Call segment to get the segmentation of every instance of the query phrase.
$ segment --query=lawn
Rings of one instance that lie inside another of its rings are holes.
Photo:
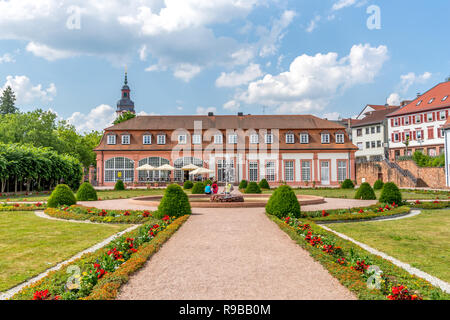
[[[54,221],[36,217],[33,212],[0,212],[0,293],[40,273],[62,261],[91,246],[128,227],[128,225],[99,225]]]
[[[332,224],[328,225],[332,229],[345,234],[351,237],[398,259],[445,281],[450,282],[450,270],[448,267],[450,263],[450,210],[423,210],[421,214],[415,217],[392,221],[369,222],[361,223]]]

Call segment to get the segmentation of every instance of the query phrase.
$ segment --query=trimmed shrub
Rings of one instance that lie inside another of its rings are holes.
[[[189,181],[185,181],[183,187],[186,190],[192,189],[194,185],[194,183],[193,182],[188,180]]]
[[[249,182],[245,190],[245,193],[248,194],[259,194],[261,193],[261,189],[260,188],[256,182]]]
[[[355,186],[352,180],[351,179],[348,179],[344,180],[341,184],[341,188],[344,189],[354,189]]]
[[[375,190],[380,190],[382,189],[384,185],[383,181],[379,180],[378,180],[374,183],[373,188]]]
[[[88,182],[84,182],[77,191],[76,198],[79,201],[94,201],[98,200],[97,193],[93,186]]]
[[[266,206],[266,212],[279,218],[290,216],[297,218],[301,217],[300,216],[300,205],[298,201],[297,197],[295,193],[290,186],[282,185],[276,189],[270,198]]]
[[[47,203],[47,207],[50,207],[55,208],[61,206],[70,206],[76,204],[76,199],[74,194],[70,188],[66,185],[65,184],[61,184],[57,186],[56,187],[50,196]]]
[[[242,180],[239,185],[239,189],[245,189],[247,188],[248,184],[247,180]]]
[[[270,186],[266,179],[262,179],[259,183],[259,187],[262,189],[270,189]]]
[[[203,186],[205,187],[209,184],[210,185],[212,185],[212,181],[209,179],[208,179],[203,182]]]
[[[164,215],[179,217],[183,216],[187,214],[191,214],[191,208],[188,196],[178,184],[172,184],[167,187],[158,207],[157,217],[163,217]]]
[[[396,204],[400,204],[402,201],[402,196],[400,191],[396,184],[392,182],[388,182],[384,184],[379,201],[382,203],[386,203],[391,204],[395,202]]]
[[[200,182],[196,182],[193,186],[192,190],[192,194],[204,194],[205,188],[205,187],[204,183]]]
[[[122,180],[118,180],[115,185],[114,188],[114,190],[118,191],[125,190],[125,186]]]
[[[365,182],[361,184],[356,193],[355,198],[355,199],[368,200],[376,200],[376,196],[373,189],[372,188],[369,183]]]

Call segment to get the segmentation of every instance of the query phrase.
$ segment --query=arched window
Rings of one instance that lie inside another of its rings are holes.
[[[169,172],[165,171],[139,171],[139,181],[149,181],[151,182],[156,181],[167,180]],[[153,167],[158,167],[165,164],[170,164],[170,161],[164,158],[158,157],[150,157],[142,159],[139,162],[139,167],[144,165],[147,164],[152,166]]]
[[[176,181],[184,181],[185,179],[185,173],[181,168],[187,165],[193,164],[199,167],[203,167],[203,161],[200,159],[193,157],[184,157],[178,159],[174,161],[174,167],[178,170],[175,170],[174,177]],[[189,179],[193,177],[189,176]]]
[[[105,161],[105,182],[116,182],[117,180],[121,180],[125,182],[134,182],[134,161],[128,158],[122,157],[116,157]]]

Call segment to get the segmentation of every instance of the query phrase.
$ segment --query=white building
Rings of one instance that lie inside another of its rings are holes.
[[[359,148],[355,155],[357,162],[374,161],[380,161],[384,159],[388,151],[388,133],[386,115],[399,109],[399,106],[389,106],[367,105],[364,109],[362,114],[358,115],[358,120],[352,126],[352,142]]]
[[[390,158],[394,159],[399,156],[410,155],[416,151],[420,151],[430,156],[436,156],[444,152],[444,136],[443,127],[449,114],[450,106],[450,82],[444,82],[437,85],[405,106],[394,112],[388,115],[389,136],[389,146]],[[409,141],[408,150],[406,155],[406,141]]]

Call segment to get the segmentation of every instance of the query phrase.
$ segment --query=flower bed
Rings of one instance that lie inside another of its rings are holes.
[[[69,207],[53,208],[47,208],[44,212],[49,216],[62,219],[75,220],[88,220],[93,222],[108,223],[130,223],[134,224],[143,223],[154,221],[153,212],[146,210],[141,211],[135,210],[109,210],[86,207],[78,205],[74,205]]]
[[[43,298],[42,300],[67,300],[86,299],[99,300],[114,299],[120,286],[128,281],[130,275],[144,265],[148,258],[158,251],[162,244],[170,238],[190,216],[183,216],[174,221],[166,216],[157,224],[144,224],[140,228],[114,240],[104,248],[100,249],[93,253],[83,255],[80,259],[65,265],[60,269],[50,273],[45,277],[37,282],[23,289],[11,298],[15,300],[31,300]]]
[[[397,215],[403,215],[409,213],[410,209],[408,206],[399,206],[395,204],[390,205],[386,204],[379,204],[367,207],[349,209],[327,210],[308,212],[302,212],[302,217],[314,221],[331,223],[329,222],[349,220],[353,221],[358,220],[366,220],[375,219],[381,217],[385,217]]]
[[[419,200],[416,200],[416,201],[408,205],[412,207],[412,208],[431,209],[442,209],[450,207],[450,201],[439,201],[439,200],[423,202]]]
[[[425,280],[412,275],[388,261],[378,256],[373,255],[347,240],[342,239],[332,233],[325,230],[311,221],[302,222],[301,220],[288,217],[283,221],[273,216],[269,216],[275,223],[303,248],[309,251],[310,255],[319,262],[336,278],[345,286],[357,295],[358,299],[369,300],[401,299],[408,300],[435,299],[450,299],[450,295],[435,287]]]
[[[39,203],[41,202],[33,204],[29,203],[1,203],[0,206],[0,211],[27,211],[42,210],[46,208],[46,204],[44,203]]]

